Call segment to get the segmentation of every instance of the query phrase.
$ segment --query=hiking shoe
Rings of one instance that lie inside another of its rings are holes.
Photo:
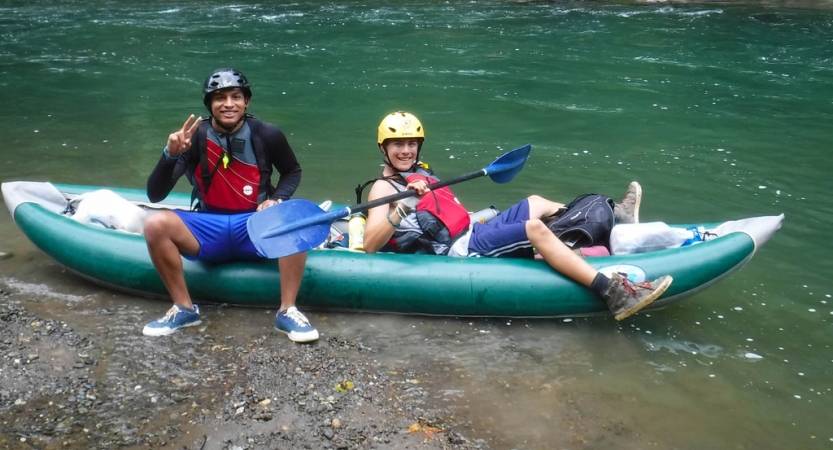
[[[642,195],[642,190],[641,185],[635,181],[629,184],[626,194],[621,203],[614,203],[614,215],[616,223],[639,223],[639,211]]]
[[[142,333],[148,336],[163,336],[172,334],[179,328],[198,325],[201,323],[201,318],[199,313],[199,309],[197,305],[193,305],[194,310],[190,311],[175,305],[167,311],[165,316],[149,323],[143,328]]]
[[[286,334],[293,342],[309,342],[317,340],[320,337],[318,331],[312,327],[306,317],[294,306],[283,311],[279,311],[275,320],[275,329]]]
[[[613,273],[609,280],[608,288],[603,297],[606,301],[609,308],[615,315],[615,320],[620,321],[632,315],[647,306],[662,295],[672,283],[673,279],[670,275],[663,276],[653,281],[647,282],[636,283],[627,278],[627,274],[621,273]]]

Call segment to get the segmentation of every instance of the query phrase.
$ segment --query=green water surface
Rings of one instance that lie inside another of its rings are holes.
[[[534,146],[526,167],[510,184],[496,185],[483,178],[454,188],[468,208],[506,207],[533,193],[564,201],[584,192],[600,192],[619,199],[632,179],[643,184],[642,221],[715,222],[759,215],[787,214],[784,228],[738,273],[686,302],[618,324],[607,318],[558,321],[412,323],[412,327],[443,328],[423,349],[413,349],[408,330],[390,330],[390,345],[420,364],[454,367],[453,376],[438,375],[435,382],[465,392],[452,400],[472,422],[472,435],[488,436],[498,448],[551,448],[554,441],[567,448],[831,448],[833,306],[830,253],[833,92],[833,14],[829,10],[717,5],[680,6],[551,2],[522,3],[495,1],[206,2],[116,1],[7,2],[0,6],[0,87],[3,93],[0,181],[25,180],[142,188],[167,139],[190,114],[205,114],[200,92],[202,79],[214,68],[232,65],[245,73],[253,85],[252,113],[283,128],[303,167],[303,181],[297,197],[354,204],[354,186],[381,173],[375,127],[385,114],[403,108],[419,116],[427,130],[423,158],[446,178],[481,168],[506,151],[529,142]],[[581,423],[626,423],[628,431],[581,443],[595,428],[567,437],[552,432],[565,391],[589,408]],[[4,209],[0,213],[0,251],[31,255],[33,251]],[[489,331],[460,342],[452,329],[472,326]],[[507,342],[529,357],[506,356]]]

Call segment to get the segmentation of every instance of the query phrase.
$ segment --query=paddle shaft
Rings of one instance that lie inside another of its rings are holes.
[[[417,195],[417,191],[413,189],[406,189],[406,190],[384,197],[371,201],[345,208],[348,210],[347,215],[357,212],[361,212],[402,199]],[[487,175],[485,168],[480,170],[446,180],[441,180],[427,185],[427,189],[432,190],[442,188],[450,185]]]
[[[289,200],[256,213],[249,220],[247,224],[249,234],[259,251],[270,257],[293,254],[286,251],[300,252],[313,247],[318,243],[309,246],[311,242],[324,237],[330,228],[325,225],[354,213],[364,211],[409,197],[417,195],[417,190],[406,189],[395,194],[375,200],[334,211],[326,212],[312,203],[304,200]],[[427,185],[427,189],[433,190],[487,175],[498,184],[509,182],[523,167],[531,148],[529,143],[502,155],[487,167],[473,172]],[[299,231],[306,228],[316,233],[304,233]],[[290,234],[294,235],[290,238],[272,239]]]
[[[267,231],[261,234],[260,239],[267,239],[284,234],[289,231],[324,223],[329,223],[357,212],[361,212],[399,200],[417,195],[417,191],[412,189],[405,190],[382,198],[329,212],[320,215],[308,217]],[[487,169],[480,169],[480,170],[448,179],[429,184],[426,189],[433,190],[487,175]]]

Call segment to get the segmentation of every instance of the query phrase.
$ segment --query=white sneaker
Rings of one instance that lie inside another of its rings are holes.
[[[642,190],[641,186],[638,182],[634,181],[629,184],[629,185],[626,193],[621,203],[614,203],[614,215],[616,223],[639,223],[639,209],[642,197]]]

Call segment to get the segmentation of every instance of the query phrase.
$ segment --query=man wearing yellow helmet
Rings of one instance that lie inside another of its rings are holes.
[[[385,156],[385,164],[391,166],[386,150],[382,145],[387,139],[413,139],[417,144],[417,158],[423,142],[425,138],[424,128],[418,118],[411,114],[403,111],[399,111],[388,115],[383,119],[378,128],[378,137],[377,142]]]
[[[553,269],[588,288],[605,301],[617,320],[623,320],[651,303],[662,295],[672,282],[671,276],[663,276],[650,282],[634,283],[627,278],[615,273],[609,278],[592,267],[556,237],[543,220],[554,215],[563,205],[536,195],[531,196],[514,205],[489,222],[470,225],[467,211],[447,187],[429,192],[427,185],[438,179],[419,162],[419,154],[425,138],[425,131],[420,121],[410,113],[399,111],[385,117],[379,125],[377,142],[385,162],[382,177],[373,183],[367,200],[372,201],[408,189],[416,189],[420,200],[409,199],[369,209],[364,237],[364,248],[367,253],[374,253],[386,245],[394,251],[409,252],[420,242],[428,242],[434,253],[457,257],[478,256],[506,256],[520,249],[534,247]],[[641,192],[633,192],[633,183],[625,200],[630,203],[630,220],[633,221]]]

